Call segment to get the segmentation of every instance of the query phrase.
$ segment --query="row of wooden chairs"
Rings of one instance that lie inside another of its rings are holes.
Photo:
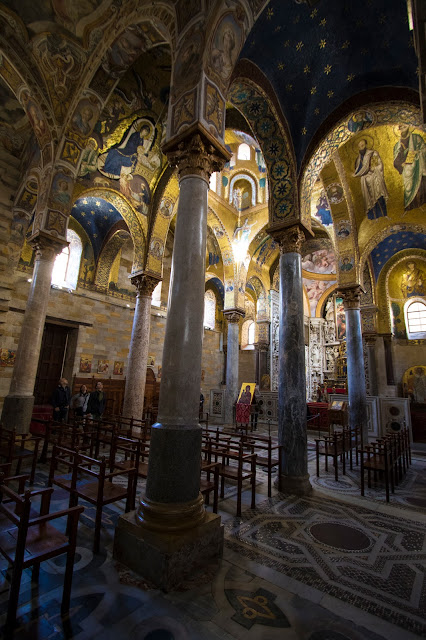
[[[322,455],[325,459],[325,471],[328,472],[328,459],[331,458],[334,466],[335,481],[338,481],[339,472],[338,467],[339,459],[341,462],[343,475],[346,475],[346,466],[348,458],[351,471],[353,467],[353,451],[355,451],[356,465],[358,465],[359,457],[359,449],[362,448],[362,431],[361,427],[357,426],[352,428],[348,427],[344,427],[341,431],[335,431],[330,435],[325,435],[320,438],[315,438],[316,452],[316,476],[320,477],[320,458]]]
[[[379,477],[384,477],[386,498],[387,503],[390,499],[390,492],[395,493],[395,485],[398,485],[411,464],[411,448],[409,431],[405,426],[400,432],[386,436],[368,444],[361,452],[361,495],[365,496],[365,483],[364,472],[367,471],[368,479],[367,478],[368,487],[371,488],[371,474],[376,484]]]

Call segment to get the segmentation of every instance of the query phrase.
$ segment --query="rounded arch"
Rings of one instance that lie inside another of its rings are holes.
[[[126,223],[132,239],[134,247],[134,261],[132,271],[137,271],[144,268],[146,256],[146,240],[147,222],[143,216],[137,213],[125,197],[120,193],[112,189],[104,188],[92,188],[84,191],[73,197],[73,207],[78,199],[86,197],[101,198],[110,203],[116,208]]]
[[[108,288],[109,277],[112,266],[119,252],[128,240],[130,235],[127,231],[119,230],[107,241],[103,247],[97,263],[95,278],[94,282],[95,287],[103,291]]]
[[[328,298],[333,292],[337,290],[338,286],[337,284],[334,284],[325,290],[319,299],[317,304],[315,317],[319,317],[319,318],[323,317],[324,307],[326,303]]]
[[[299,220],[296,161],[288,132],[288,127],[282,112],[279,116],[277,110],[268,95],[274,95],[273,87],[268,88],[268,93],[258,84],[248,79],[248,73],[252,68],[250,63],[246,70],[241,63],[235,73],[227,98],[243,115],[249,124],[262,152],[268,172],[269,188],[269,224],[274,225],[286,223],[292,220]],[[310,215],[303,221],[305,226],[310,229]],[[259,75],[260,71],[256,67],[254,76]],[[262,79],[267,83],[266,78],[262,75]]]
[[[232,177],[230,181],[229,192],[229,203],[232,203],[233,195],[233,188],[236,181],[240,179],[244,179],[248,181],[252,188],[252,192],[251,205],[252,207],[256,206],[258,198],[259,190],[259,183],[257,178],[250,172],[246,170],[242,170],[242,171],[235,173]]]

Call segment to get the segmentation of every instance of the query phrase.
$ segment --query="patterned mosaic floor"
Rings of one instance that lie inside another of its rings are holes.
[[[426,488],[426,458],[418,457],[388,505],[384,504],[380,487],[372,488],[366,498],[361,498],[356,470],[335,483],[332,471],[325,475],[322,467],[319,480],[311,475],[314,492],[309,498],[287,497],[274,491],[271,499],[267,499],[266,474],[258,472],[256,510],[249,510],[250,491],[243,492],[243,517],[235,518],[236,488],[229,485],[219,509],[225,526],[225,551],[220,566],[209,566],[203,573],[192,576],[178,591],[164,595],[112,559],[114,528],[124,505],[112,505],[104,509],[101,552],[95,556],[92,552],[94,509],[87,504],[79,526],[78,547],[74,574],[70,618],[63,621],[59,615],[65,557],[42,563],[39,584],[31,583],[30,571],[23,572],[17,628],[14,636],[15,640],[110,639],[133,638],[137,640],[211,640],[215,639],[268,640],[407,640],[426,636],[426,509],[424,501]],[[9,585],[5,562],[0,559],[0,624],[4,624]],[[51,508],[59,509],[67,503],[67,494],[57,491]],[[45,469],[41,468],[36,477],[36,486],[44,486],[46,479]],[[311,474],[315,472],[315,460],[311,450],[309,456]]]

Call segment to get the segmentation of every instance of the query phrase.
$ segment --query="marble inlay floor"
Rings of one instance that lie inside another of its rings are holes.
[[[225,551],[219,566],[212,565],[186,581],[178,591],[164,594],[112,559],[112,547],[115,525],[124,505],[117,503],[104,509],[100,554],[92,553],[94,509],[87,504],[79,526],[78,545],[74,574],[70,616],[64,622],[59,615],[65,556],[41,564],[39,584],[31,583],[31,572],[25,570],[21,586],[18,620],[14,638],[18,640],[102,639],[163,640],[232,640],[406,640],[426,636],[426,457],[414,455],[411,467],[387,505],[380,486],[372,487],[364,499],[360,495],[357,467],[335,483],[331,464],[327,475],[321,462],[320,478],[315,478],[315,457],[311,448],[308,458],[314,492],[307,498],[285,496],[274,489],[271,500],[267,498],[266,474],[260,470],[257,478],[255,510],[250,510],[250,488],[243,493],[243,517],[235,518],[236,490],[229,485],[219,507],[225,529]],[[9,582],[5,562],[0,559],[0,624],[4,623],[8,597]],[[52,510],[67,506],[67,493],[55,490]],[[46,467],[40,466],[35,484],[42,487],[46,481]]]

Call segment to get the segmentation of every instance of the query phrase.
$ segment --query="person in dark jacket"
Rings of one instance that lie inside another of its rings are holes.
[[[106,403],[106,395],[103,389],[103,385],[101,381],[98,381],[96,384],[95,391],[91,392],[89,398],[87,406],[87,414],[91,414],[93,419],[100,419],[105,409]]]
[[[71,394],[70,389],[68,385],[68,381],[64,378],[60,378],[59,383],[52,394],[51,403],[53,407],[53,417],[55,421],[66,421],[70,404]]]

